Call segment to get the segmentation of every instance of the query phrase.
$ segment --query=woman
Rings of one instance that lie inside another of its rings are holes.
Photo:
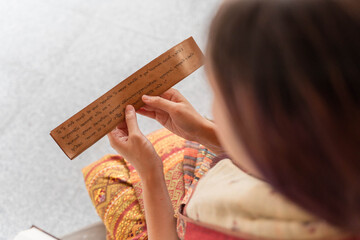
[[[358,0],[240,0],[224,2],[211,24],[206,54],[206,72],[214,95],[213,108],[214,122],[202,118],[178,91],[171,89],[160,96],[143,96],[144,107],[136,112],[159,121],[167,130],[157,131],[146,138],[138,128],[134,107],[126,107],[126,123],[122,123],[108,135],[111,145],[120,155],[106,156],[99,161],[84,169],[88,191],[109,232],[108,237],[116,239],[212,239],[356,239],[360,230],[360,67],[360,6]],[[159,147],[158,142],[172,138]],[[176,187],[171,185],[178,180]]]

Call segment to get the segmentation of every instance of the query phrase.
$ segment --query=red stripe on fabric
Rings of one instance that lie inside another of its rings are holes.
[[[198,156],[198,149],[188,148],[190,147],[185,147],[185,155],[188,156],[195,158]]]
[[[185,240],[196,240],[200,239],[215,240],[246,240],[245,238],[241,238],[228,235],[209,228],[206,228],[202,226],[194,224],[190,222],[186,222],[186,229]]]
[[[93,166],[87,174],[85,178],[85,181],[87,181],[87,179],[91,172],[98,166],[103,163],[117,159],[121,159],[123,157],[119,156],[111,156],[111,157],[105,160],[101,161]]]
[[[173,148],[170,152],[165,154],[161,156],[162,162],[164,160],[171,155],[184,149],[185,148]]]
[[[137,204],[138,204],[138,200],[136,200],[128,206],[122,213],[117,220],[114,228],[113,235],[115,237],[117,236],[115,235],[119,224],[121,220],[122,220],[124,216],[131,208]]]
[[[257,238],[253,236],[247,236],[244,234],[239,232],[236,234],[241,234],[245,236],[232,236],[231,234],[227,234],[226,232],[217,231],[217,230],[210,227],[201,226],[202,223],[197,224],[189,221],[184,220],[186,221],[185,231],[185,235],[184,240],[197,240],[201,239],[212,240],[235,240],[264,239],[269,239],[267,238],[263,238],[259,237]],[[343,238],[339,238],[339,240],[360,240],[360,237],[352,236],[354,237]],[[228,231],[232,231],[230,230],[225,230]]]
[[[174,135],[175,134],[171,133],[166,135],[165,135],[155,140],[152,144],[154,145],[161,140],[167,137]]]

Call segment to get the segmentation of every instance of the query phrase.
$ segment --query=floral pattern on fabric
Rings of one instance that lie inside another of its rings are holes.
[[[147,239],[147,233],[144,210],[141,181],[136,171],[126,159],[119,155],[110,154],[104,156],[100,159],[86,167],[82,170],[87,190],[94,206],[98,214],[103,221],[106,227],[108,240],[136,239]],[[164,174],[166,183],[175,213],[177,212],[185,192],[184,186],[183,169],[183,163],[186,140],[178,136],[164,128],[151,133],[147,137],[161,158],[164,166]]]

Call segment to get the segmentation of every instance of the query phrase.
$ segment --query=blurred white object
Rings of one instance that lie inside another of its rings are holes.
[[[52,236],[40,229],[34,226],[30,228],[30,229],[22,231],[18,234],[15,236],[14,240],[56,240],[58,239]]]
[[[13,239],[16,240],[80,240],[84,239],[89,240],[106,240],[106,229],[103,223],[99,222],[100,223],[93,224],[80,230],[73,233],[67,235],[59,239],[47,233],[39,228],[34,226],[27,230],[22,231]]]
[[[88,226],[80,230],[65,236],[60,239],[62,240],[106,240],[106,229],[103,223],[101,222],[100,222]]]

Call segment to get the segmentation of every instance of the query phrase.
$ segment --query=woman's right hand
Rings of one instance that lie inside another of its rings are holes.
[[[142,95],[142,101],[146,104],[135,112],[156,120],[162,125],[175,134],[188,140],[195,141],[200,141],[199,137],[201,137],[209,126],[213,123],[200,115],[187,100],[184,96],[182,96],[178,90],[171,88],[159,96],[154,96]]]

